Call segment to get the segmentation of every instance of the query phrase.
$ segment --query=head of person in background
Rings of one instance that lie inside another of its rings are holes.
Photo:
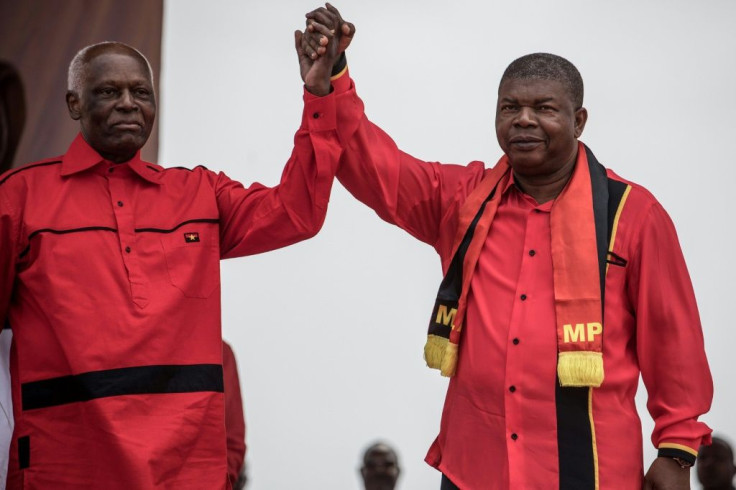
[[[736,475],[736,466],[732,447],[725,439],[718,437],[713,437],[711,446],[703,446],[700,448],[696,465],[697,477],[704,490],[734,490],[733,480]]]
[[[363,457],[363,463],[360,471],[364,484],[365,490],[393,490],[395,487],[400,474],[400,469],[397,455],[393,448],[386,444],[381,442],[377,442],[369,446],[365,451]]]
[[[120,42],[104,42],[84,48],[73,59],[69,68],[66,100],[70,117],[80,122],[82,134],[86,142],[104,158],[116,163],[128,161],[143,147],[151,133],[156,115],[156,102],[151,68],[145,57],[134,48]]]
[[[0,173],[12,168],[15,154],[18,147],[25,122],[25,102],[23,85],[19,74],[15,67],[4,61],[0,61]]]

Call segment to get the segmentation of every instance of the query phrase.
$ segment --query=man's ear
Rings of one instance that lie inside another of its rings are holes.
[[[81,117],[80,104],[80,99],[76,92],[72,91],[67,91],[66,96],[66,101],[68,110],[70,117],[74,120],[79,120]]]
[[[587,111],[584,107],[580,107],[575,113],[575,127],[574,132],[575,138],[579,138],[582,134],[588,117]]]

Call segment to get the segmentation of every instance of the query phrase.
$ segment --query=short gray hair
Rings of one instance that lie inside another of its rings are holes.
[[[551,80],[560,82],[565,88],[576,110],[583,106],[584,88],[582,77],[576,67],[568,60],[557,55],[546,53],[533,53],[521,57],[513,61],[506,69],[501,79],[500,85],[507,80],[513,79],[522,80]]]
[[[149,62],[145,56],[138,50],[124,43],[115,41],[106,41],[87,46],[78,51],[71,61],[68,69],[67,90],[79,94],[82,86],[85,68],[88,62],[96,56],[105,52],[114,52],[130,54],[142,60],[146,66],[151,80],[152,86],[154,80],[153,71]]]

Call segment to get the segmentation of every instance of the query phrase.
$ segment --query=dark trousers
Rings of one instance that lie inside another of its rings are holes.
[[[443,474],[442,477],[440,490],[460,490],[450,479]]]

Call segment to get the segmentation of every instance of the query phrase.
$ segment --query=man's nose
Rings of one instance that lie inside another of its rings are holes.
[[[131,91],[127,90],[123,90],[117,104],[118,107],[123,110],[136,110],[137,108],[133,95]]]
[[[536,115],[532,107],[521,107],[514,122],[516,124],[520,126],[525,127],[537,124]]]

